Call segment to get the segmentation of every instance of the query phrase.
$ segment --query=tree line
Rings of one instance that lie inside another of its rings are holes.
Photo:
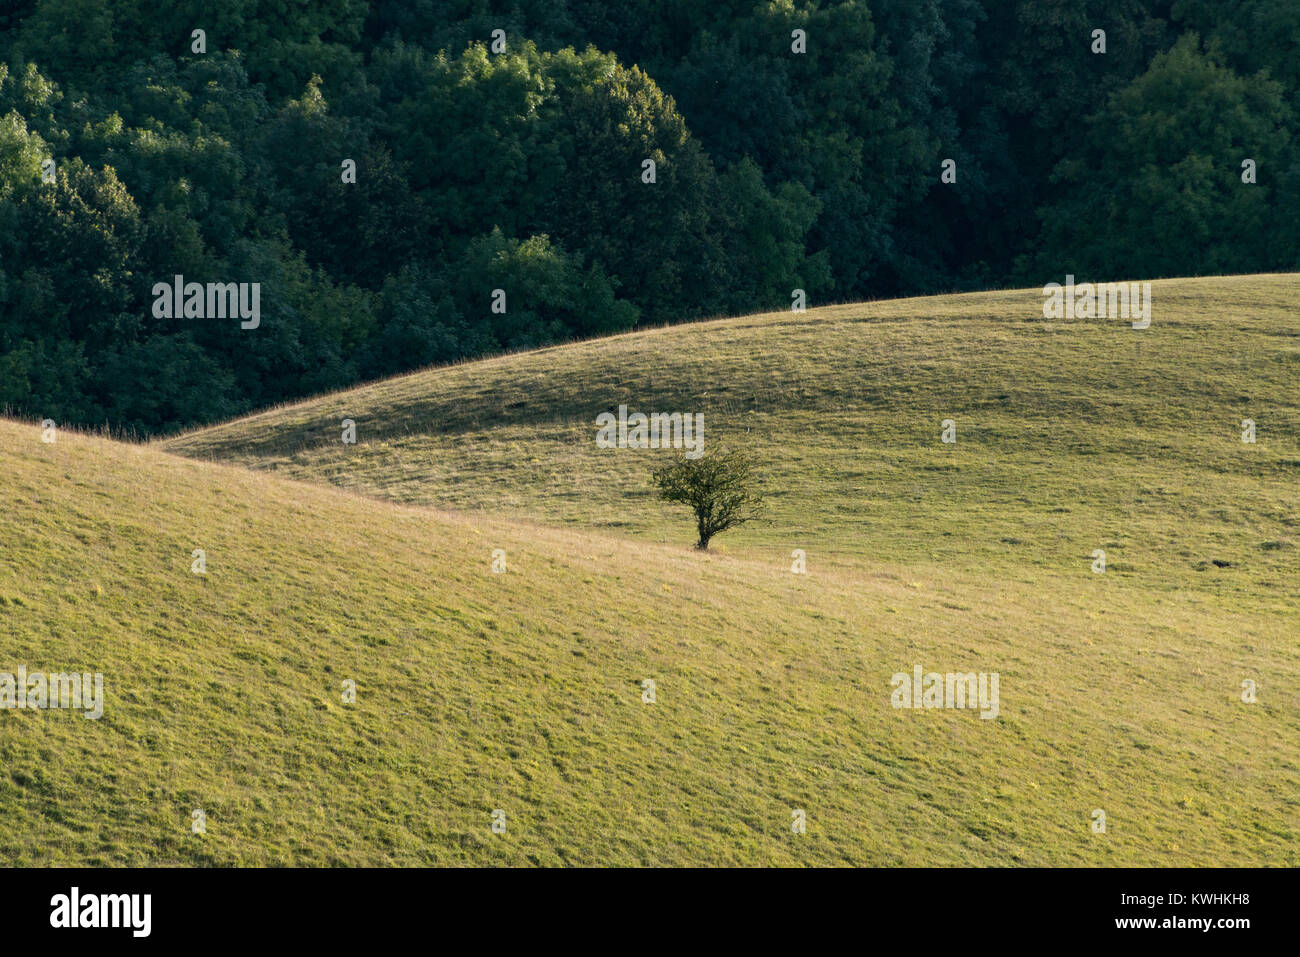
[[[173,2],[160,11],[152,0],[17,0],[0,13],[0,405],[16,413],[154,434],[240,414],[256,407],[434,363],[709,315],[787,308],[799,288],[811,303],[1058,281],[1067,273],[1099,279],[1289,270],[1300,267],[1300,198],[1295,120],[1300,104],[1300,7],[1291,0],[922,0],[665,3],[660,0],[373,0]],[[255,331],[207,318],[155,316],[152,289],[178,275],[201,282],[260,283],[262,321]]]

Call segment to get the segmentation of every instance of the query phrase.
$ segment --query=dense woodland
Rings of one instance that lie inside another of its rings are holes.
[[[791,306],[792,289],[805,289],[808,304],[1045,282],[1300,269],[1300,4],[1290,0],[879,0],[867,2],[720,0],[315,0],[16,0],[0,9],[0,406],[14,413],[151,434],[236,415],[256,407],[426,365],[653,324]],[[261,326],[245,331],[236,320],[155,316],[153,286],[178,274],[198,282],[260,282]],[[493,311],[493,289],[505,290],[505,311]],[[941,180],[945,160],[955,161],[955,183]],[[1255,182],[1243,182],[1244,160],[1254,160]]]

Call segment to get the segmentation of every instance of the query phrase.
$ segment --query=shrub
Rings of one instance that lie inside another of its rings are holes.
[[[695,547],[704,551],[714,535],[756,518],[762,512],[762,496],[756,487],[753,458],[744,451],[715,447],[693,459],[680,452],[668,463],[652,471],[652,480],[663,500],[689,505],[695,513],[699,538]]]

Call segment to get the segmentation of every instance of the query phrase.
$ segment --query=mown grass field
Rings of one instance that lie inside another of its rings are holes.
[[[0,518],[0,668],[103,671],[108,702],[99,722],[68,712],[0,712],[0,834],[16,863],[371,864],[1294,865],[1300,861],[1300,513],[1300,320],[1294,275],[1154,282],[1152,328],[1136,332],[1123,320],[1044,321],[1037,290],[848,305],[679,326],[414,374],[141,447],[67,432],[45,445],[35,424],[0,422],[6,508]],[[595,449],[595,415],[625,402],[632,410],[704,412],[706,440],[746,445],[761,458],[770,505],[766,521],[719,537],[714,553],[695,553],[688,516],[653,499],[646,476],[658,452]],[[987,722],[970,710],[893,710],[889,676],[912,669],[1000,673],[1000,717]],[[342,417],[357,421],[358,444],[340,443]],[[793,548],[807,550],[808,575],[790,573]],[[208,574],[190,574],[192,549],[206,549]],[[193,808],[208,813],[207,834],[189,832]],[[944,418],[956,420],[957,444],[939,442]],[[1241,419],[1257,421],[1258,442],[1241,442]],[[1242,680],[1258,682],[1258,702],[1241,702]],[[807,834],[791,832],[793,809],[807,811]],[[1090,832],[1092,810],[1106,811],[1107,833]],[[1107,573],[1091,572],[1093,549],[1107,551]],[[491,572],[492,550],[505,549],[508,572]],[[341,701],[343,680],[357,681],[356,704]],[[506,834],[490,829],[496,808],[506,811]],[[656,682],[656,703],[642,703],[645,678]]]

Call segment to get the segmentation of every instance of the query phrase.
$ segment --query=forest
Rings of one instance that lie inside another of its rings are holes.
[[[789,308],[798,289],[809,304],[1042,284],[1076,274],[1082,283],[1300,269],[1300,171],[1295,130],[1300,101],[1300,5],[1293,0],[746,0],[535,0],[222,0],[16,0],[0,11],[0,410],[147,437],[426,365],[704,317]],[[258,289],[260,321],[252,328],[196,310],[155,309],[155,287],[181,277],[199,284]]]

